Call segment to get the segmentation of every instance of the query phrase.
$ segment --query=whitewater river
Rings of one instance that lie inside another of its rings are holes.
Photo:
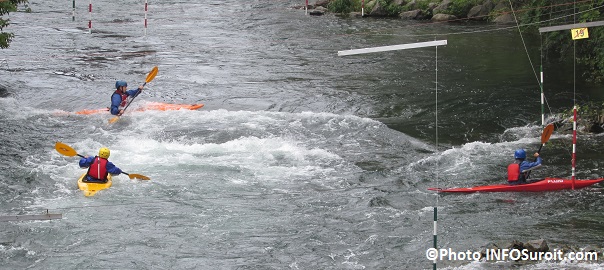
[[[149,1],[147,34],[144,29],[144,1],[125,0],[93,2],[92,33],[88,32],[88,1],[76,1],[76,18],[72,21],[71,2],[30,0],[31,13],[10,13],[11,25],[4,30],[16,34],[10,48],[0,51],[0,216],[63,214],[58,220],[0,222],[0,269],[432,269],[425,252],[433,246],[433,206],[438,206],[438,246],[456,251],[479,251],[489,243],[545,239],[551,247],[600,248],[604,243],[603,193],[600,188],[535,194],[515,193],[456,195],[436,195],[429,187],[459,187],[503,183],[514,149],[525,147],[530,154],[538,149],[542,130],[539,85],[534,71],[544,62],[548,118],[573,106],[573,96],[579,101],[604,101],[601,85],[590,85],[566,62],[541,61],[538,31],[526,31],[521,37],[516,27],[479,24],[431,24],[388,19],[341,18],[332,15],[310,16],[293,7],[304,2],[287,0]],[[112,149],[110,160],[126,172],[150,176],[151,181],[137,181],[121,175],[114,178],[113,187],[86,198],[76,187],[76,178],[86,170],[78,168],[78,157],[64,157],[53,149],[57,140],[71,146],[81,155],[95,155],[101,146]],[[160,72],[119,122],[109,125],[109,114],[75,115],[74,111],[107,107],[116,80],[128,80],[130,90],[141,84],[154,65]],[[571,138],[568,132],[556,131],[541,152],[546,164],[532,176],[570,177]],[[461,269],[602,269],[602,262],[480,262],[444,260],[437,266]],[[581,133],[577,148],[577,175],[579,179],[602,177],[604,136]],[[447,39],[447,46],[339,57],[337,51]],[[134,111],[148,102],[202,103],[206,106],[196,111]]]

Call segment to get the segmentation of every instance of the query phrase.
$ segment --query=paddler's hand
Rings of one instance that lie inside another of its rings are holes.
[[[140,86],[139,85],[138,90],[134,96],[136,97],[137,96],[142,93],[143,87],[144,86]]]
[[[539,157],[539,153],[536,153],[532,156],[536,157]]]
[[[121,111],[120,109],[117,115],[117,116],[121,116],[124,112],[124,111],[122,108]]]

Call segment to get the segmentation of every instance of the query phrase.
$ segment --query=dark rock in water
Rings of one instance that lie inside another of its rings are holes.
[[[564,253],[574,252],[578,252],[580,250],[577,248],[569,245],[565,245],[558,249],[560,250]]]
[[[494,243],[488,243],[487,245],[482,248],[480,252],[481,254],[481,258],[485,258],[487,253],[487,250],[498,250],[500,249],[498,245]]]
[[[589,129],[589,132],[596,133],[600,133],[604,132],[604,124],[594,123],[593,123]]]
[[[524,243],[524,248],[531,252],[544,252],[549,251],[549,247],[544,239],[540,239],[538,240],[531,240]]]
[[[330,0],[318,0],[317,2],[316,0],[315,6],[319,6],[327,8],[329,4]]]
[[[517,240],[513,240],[513,241],[505,243],[502,247],[509,250],[514,249],[522,250],[524,248],[524,244],[521,242]]]
[[[601,251],[597,248],[592,246],[588,246],[586,247],[581,251],[586,252],[597,252]]]
[[[386,198],[382,197],[377,197],[370,200],[369,205],[371,207],[386,207],[391,206],[389,202]]]
[[[324,15],[324,12],[322,10],[318,10],[317,9],[309,11],[309,15],[318,16]]]
[[[8,92],[8,88],[0,84],[0,97],[2,98],[7,97],[11,94]]]

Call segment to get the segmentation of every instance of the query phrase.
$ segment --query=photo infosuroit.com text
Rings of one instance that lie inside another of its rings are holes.
[[[455,251],[450,248],[443,248],[439,249],[431,248],[426,251],[426,259],[434,261],[479,261],[483,260],[490,261],[565,261],[598,261],[598,252],[592,251],[564,252],[561,250],[554,249],[553,251],[530,251],[527,249],[487,249],[481,252],[468,250],[464,251]]]

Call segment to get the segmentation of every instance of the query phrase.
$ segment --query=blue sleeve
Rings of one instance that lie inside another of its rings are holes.
[[[542,158],[539,156],[537,157],[535,162],[530,163],[531,167],[530,165],[531,168],[542,164]]]
[[[126,93],[128,96],[132,96],[133,97],[137,95],[138,95],[139,91],[138,89],[133,89],[135,90],[130,90],[126,91]]]
[[[525,161],[521,163],[520,167],[520,171],[522,172],[539,166],[542,164],[542,159],[541,157],[537,157],[535,162],[531,162]]]
[[[121,103],[121,97],[119,94],[115,94],[115,92],[111,97],[111,102],[110,113],[113,115],[117,115],[119,112],[119,107]]]
[[[79,162],[79,166],[82,168],[87,168],[91,165],[94,160],[94,157],[89,157],[87,158],[81,158]]]
[[[107,162],[106,168],[108,173],[109,173],[113,175],[118,175],[122,173],[121,169],[120,169],[117,167],[111,162]]]

